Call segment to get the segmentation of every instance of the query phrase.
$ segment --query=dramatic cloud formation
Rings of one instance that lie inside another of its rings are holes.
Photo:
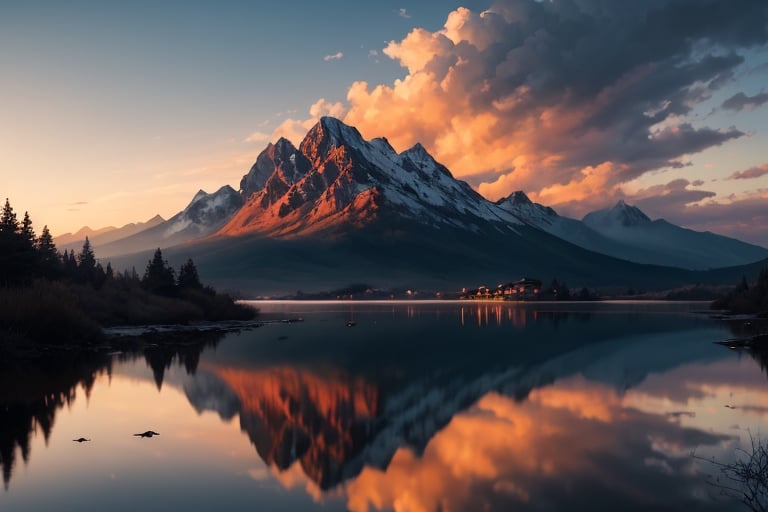
[[[768,101],[768,92],[762,92],[750,97],[741,92],[740,92],[724,101],[722,105],[722,109],[737,111],[746,110],[754,110]]]
[[[691,156],[745,135],[737,127],[718,129],[703,124],[693,110],[732,80],[748,49],[760,48],[768,42],[768,11],[763,0],[743,0],[736,9],[729,0],[659,0],[648,2],[606,2],[599,0],[540,2],[528,0],[505,0],[480,13],[462,7],[450,13],[443,27],[435,32],[416,27],[401,41],[391,41],[382,52],[408,70],[404,77],[391,84],[370,85],[358,80],[348,90],[345,122],[357,126],[366,138],[385,135],[399,151],[419,141],[455,174],[493,200],[522,188],[535,200],[553,206],[582,204],[581,211],[598,198],[603,208],[607,198],[623,196],[626,184],[653,170],[684,170]],[[763,93],[750,97],[737,94],[724,103],[726,108],[746,108],[766,102]]]
[[[768,174],[768,163],[759,166],[753,167],[745,170],[733,173],[728,179],[753,179],[761,177]]]
[[[325,61],[339,60],[343,58],[344,55],[343,52],[337,52],[337,53],[324,56],[323,59]]]

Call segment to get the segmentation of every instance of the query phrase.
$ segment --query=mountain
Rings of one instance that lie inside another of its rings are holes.
[[[619,201],[614,207],[589,213],[581,220],[585,225],[607,238],[625,245],[628,250],[625,254],[614,254],[618,257],[636,261],[632,256],[633,252],[640,252],[651,256],[643,258],[643,262],[677,266],[690,269],[702,269],[726,267],[751,263],[768,257],[768,249],[709,232],[700,232],[680,227],[661,219],[651,220],[638,208],[628,205],[623,201]]]
[[[731,284],[740,277],[729,272],[707,275],[673,267],[629,262],[625,259],[642,251],[605,235],[576,220],[559,217],[554,210],[530,202],[521,192],[497,204],[485,199],[433,158],[420,143],[398,154],[384,137],[365,140],[356,129],[328,116],[311,128],[297,148],[285,138],[267,146],[241,180],[239,193],[228,190],[228,215],[222,215],[218,231],[208,223],[205,230],[181,231],[169,228],[189,226],[185,212],[140,235],[144,252],[111,261],[116,269],[144,266],[154,247],[163,247],[163,254],[174,267],[193,257],[204,281],[247,296],[282,296],[338,289],[354,283],[382,289],[460,291],[463,287],[493,286],[526,276],[565,282],[572,288],[597,287],[618,291],[667,289],[694,283]]]
[[[72,245],[76,245],[81,246],[87,236],[91,240],[100,235],[103,235],[120,229],[113,226],[109,226],[97,229],[93,229],[88,226],[84,226],[74,233],[66,233],[55,236],[55,241],[60,249]]]
[[[98,258],[105,258],[159,248],[164,248],[202,238],[216,231],[242,206],[243,202],[240,194],[231,187],[227,185],[210,194],[199,189],[186,208],[169,219],[158,223],[153,226],[123,238],[101,245],[93,241],[94,250]]]
[[[399,155],[383,137],[366,142],[356,129],[330,117],[323,117],[308,133],[297,150],[287,139],[281,139],[274,145],[270,144],[258,157],[250,172],[241,180],[241,192],[246,200],[245,204],[218,233],[227,236],[257,234],[280,238],[289,238],[324,233],[342,233],[349,229],[392,220],[413,222],[434,227],[454,227],[477,232],[492,227],[506,233],[514,232],[513,226],[520,223],[516,218],[483,198],[466,183],[453,178],[447,168],[435,161],[419,143]]]
[[[621,201],[612,208],[589,213],[582,221],[558,215],[553,209],[533,202],[520,190],[495,203],[515,215],[523,222],[586,249],[633,262],[678,267],[694,270],[727,267],[755,262],[768,257],[767,249],[715,234],[692,231],[661,220],[652,221],[639,209]]]
[[[165,221],[160,215],[156,215],[145,222],[131,223],[125,225],[119,228],[111,227],[104,228],[97,230],[92,230],[87,227],[82,228],[74,234],[67,234],[56,237],[55,241],[59,250],[72,250],[79,251],[82,247],[86,236],[88,236],[89,240],[93,246],[98,247],[133,235],[142,231],[153,227]]]

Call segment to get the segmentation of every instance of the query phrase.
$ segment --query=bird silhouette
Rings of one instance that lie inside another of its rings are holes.
[[[86,438],[81,437],[77,439],[73,439],[74,442],[78,442],[79,443],[91,441],[90,439],[86,439]]]
[[[150,438],[156,435],[161,435],[158,433],[150,430],[142,433],[134,434],[134,436],[142,437],[146,437]]]

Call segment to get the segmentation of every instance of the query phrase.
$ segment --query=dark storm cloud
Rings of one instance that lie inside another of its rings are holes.
[[[739,111],[747,109],[748,110],[753,110],[768,102],[768,92],[762,92],[752,96],[746,96],[743,92],[739,92],[723,102],[721,107],[726,110]]]

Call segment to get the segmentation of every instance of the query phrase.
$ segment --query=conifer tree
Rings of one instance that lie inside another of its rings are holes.
[[[0,215],[0,235],[6,235],[17,234],[19,231],[19,226],[17,217],[7,197],[5,204]]]
[[[21,227],[14,211],[7,198],[5,204],[0,215],[0,286],[15,286],[28,283],[31,279],[34,268],[34,252],[27,249]],[[31,220],[29,226],[31,230]]]
[[[143,277],[141,281],[142,287],[154,293],[164,295],[173,295],[176,290],[175,283],[176,285],[174,271],[163,258],[159,247],[155,252],[152,259],[148,263]]]
[[[178,277],[178,287],[181,289],[198,289],[202,288],[197,269],[191,257],[187,262],[181,265]]]
[[[82,283],[96,284],[97,272],[95,255],[91,244],[87,235],[86,237],[81,251],[77,258],[77,271],[78,281]]]
[[[62,259],[59,255],[54,242],[47,225],[45,225],[40,236],[36,241],[37,259],[40,270],[40,274],[44,277],[51,279],[58,277],[62,271]]]

